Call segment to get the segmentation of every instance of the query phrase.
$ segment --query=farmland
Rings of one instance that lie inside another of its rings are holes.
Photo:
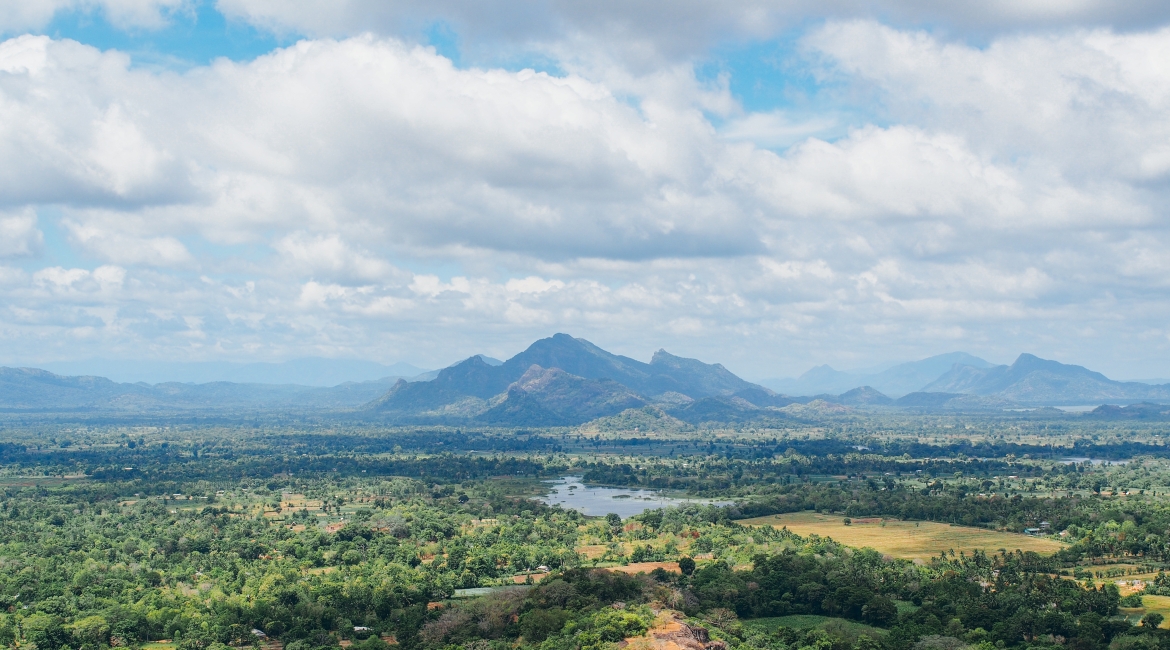
[[[739,521],[743,525],[785,528],[802,536],[815,535],[827,537],[849,546],[872,548],[884,554],[899,558],[926,561],[944,551],[971,554],[976,548],[992,555],[1001,549],[1031,551],[1043,554],[1052,554],[1065,546],[1054,540],[991,530],[938,523],[874,519],[855,521],[848,526],[844,525],[844,516],[819,514],[814,512],[800,512],[748,519]]]

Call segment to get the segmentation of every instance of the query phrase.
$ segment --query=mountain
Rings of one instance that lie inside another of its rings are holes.
[[[42,364],[41,368],[59,375],[86,376],[99,376],[121,383],[143,383],[154,384],[175,382],[201,384],[217,382],[229,382],[239,384],[295,384],[305,386],[330,387],[349,382],[375,381],[389,377],[413,378],[429,371],[406,363],[387,365],[367,360],[308,357],[273,363],[139,361],[94,359],[74,362],[55,362]]]
[[[575,425],[602,417],[615,415],[629,409],[640,408],[647,405],[647,401],[621,384],[609,379],[589,379],[573,375],[557,368],[546,369],[533,364],[518,381],[509,386],[505,398],[477,418],[481,422],[529,426]]]
[[[1170,400],[1170,385],[1152,385],[1136,382],[1122,382],[1110,380],[1102,374],[1082,367],[1044,359],[1026,353],[1020,355],[1013,364],[981,368],[959,364],[922,389],[929,392],[963,393],[984,396],[994,396],[1022,404],[1069,405],[1115,401]]]
[[[1127,406],[1103,405],[1086,414],[1086,417],[1111,420],[1137,419],[1148,420],[1165,420],[1170,419],[1170,406],[1142,402]]]
[[[781,379],[763,380],[763,384],[777,392],[789,395],[815,395],[844,393],[852,389],[867,386],[885,395],[896,398],[923,389],[958,364],[978,369],[989,368],[994,365],[984,360],[963,352],[951,352],[916,361],[898,364],[883,370],[874,372],[845,372],[836,370],[827,365],[814,367],[796,379]]]
[[[411,419],[423,416],[450,417],[452,405],[462,404],[468,412],[478,404],[483,410],[482,416],[500,422],[499,413],[532,413],[535,419],[556,417],[566,422],[593,413],[595,409],[587,395],[605,385],[612,392],[617,385],[644,403],[656,397],[665,402],[684,403],[708,397],[730,397],[740,392],[758,393],[757,399],[764,400],[774,397],[771,391],[741,379],[722,366],[676,356],[659,349],[647,363],[606,351],[588,341],[561,334],[533,342],[527,349],[498,365],[490,365],[478,355],[440,371],[432,381],[412,382],[399,381],[387,394],[370,404],[370,411]],[[613,384],[574,384],[575,407],[553,406],[549,401],[551,387],[569,386],[569,377]],[[534,367],[543,371],[555,369],[565,374],[544,377],[538,391],[530,373]],[[507,391],[506,398],[488,403]]]
[[[503,362],[479,354],[441,370],[409,378],[395,377],[323,387],[292,384],[217,382],[120,383],[100,376],[64,376],[41,369],[0,368],[0,411],[198,412],[255,411],[303,412],[327,409],[397,423],[436,423],[529,426],[575,425],[591,421],[662,421],[655,426],[679,427],[712,423],[775,423],[816,413],[827,415],[874,408],[998,410],[1023,406],[1147,402],[1170,402],[1170,386],[1114,381],[1092,370],[1023,354],[1011,365],[994,366],[964,353],[950,353],[866,374],[876,382],[795,399],[742,379],[719,364],[710,364],[657,350],[648,363],[613,354],[585,340],[558,334],[532,343],[528,348]],[[1103,407],[1088,417],[1111,418],[1162,418],[1167,414],[1158,404],[1123,408]],[[805,379],[829,384],[859,377],[821,365],[806,374]],[[950,367],[916,391],[900,392],[948,363]]]
[[[976,368],[991,368],[993,364],[975,356],[962,352],[953,352],[938,355],[917,361],[899,364],[869,377],[866,384],[883,393],[892,396],[902,396],[922,389],[944,373],[949,371],[956,363]]]
[[[156,384],[115,382],[103,377],[85,376],[62,376],[41,369],[0,367],[0,410],[25,411],[109,410],[122,412],[133,411],[186,410],[263,409],[281,408],[290,410],[351,408],[367,403],[386,391],[390,384],[385,381],[351,382],[328,388],[281,384],[242,384],[226,382],[195,384],[172,382]]]
[[[862,387],[853,389],[838,396],[838,398],[835,402],[843,405],[854,406],[883,406],[892,404],[894,400],[877,390],[869,386]]]
[[[827,365],[820,365],[811,369],[795,379],[790,378],[782,379],[771,379],[761,380],[762,384],[779,393],[791,395],[837,394],[859,386],[865,383],[864,375],[860,375],[836,370]]]

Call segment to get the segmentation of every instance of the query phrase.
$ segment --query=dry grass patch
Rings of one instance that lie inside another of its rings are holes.
[[[575,549],[577,553],[581,554],[587,559],[591,560],[600,558],[604,555],[608,547],[605,545],[597,544],[599,545],[587,545],[579,546]]]
[[[517,584],[526,584],[529,578],[531,578],[533,583],[537,583],[549,575],[549,573],[536,573],[532,574],[522,574],[513,576],[512,581]]]
[[[611,567],[607,570],[622,572],[633,575],[639,573],[650,573],[656,569],[661,568],[668,572],[682,573],[677,562],[641,562],[639,563],[630,563],[624,566],[617,566]]]
[[[1061,549],[1064,545],[1054,540],[976,528],[936,523],[886,520],[884,526],[878,521],[871,523],[855,523],[849,526],[843,524],[844,517],[810,512],[801,512],[742,520],[737,522],[746,525],[767,525],[782,527],[801,535],[816,534],[852,547],[868,547],[891,556],[908,559],[927,560],[949,550],[970,553],[977,549],[992,554],[1000,549],[1030,551],[1045,554],[1051,554]]]

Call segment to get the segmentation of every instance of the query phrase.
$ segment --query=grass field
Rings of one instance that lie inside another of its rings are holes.
[[[1119,614],[1123,616],[1131,623],[1136,625],[1146,613],[1155,612],[1163,615],[1165,619],[1163,623],[1160,627],[1165,628],[1170,628],[1170,596],[1151,596],[1147,595],[1142,597],[1143,607],[1139,608],[1119,608]]]
[[[978,549],[995,554],[999,549],[1031,551],[1044,554],[1054,553],[1064,545],[1054,540],[968,527],[956,526],[932,522],[886,521],[884,527],[879,523],[855,523],[849,526],[843,525],[843,517],[812,512],[800,512],[741,520],[737,522],[746,525],[769,525],[777,527],[786,526],[789,530],[801,535],[813,533],[831,538],[848,546],[872,548],[882,553],[901,558],[925,560],[938,556],[942,551],[971,552]]]

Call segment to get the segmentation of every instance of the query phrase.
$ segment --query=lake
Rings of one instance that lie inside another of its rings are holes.
[[[583,485],[581,476],[567,476],[551,482],[548,493],[538,499],[549,505],[560,505],[567,509],[574,509],[583,514],[590,516],[603,516],[609,513],[615,513],[624,518],[640,514],[646,510],[688,504],[701,504],[728,505],[733,502],[702,499],[680,498],[667,497],[654,490],[604,487]]]

